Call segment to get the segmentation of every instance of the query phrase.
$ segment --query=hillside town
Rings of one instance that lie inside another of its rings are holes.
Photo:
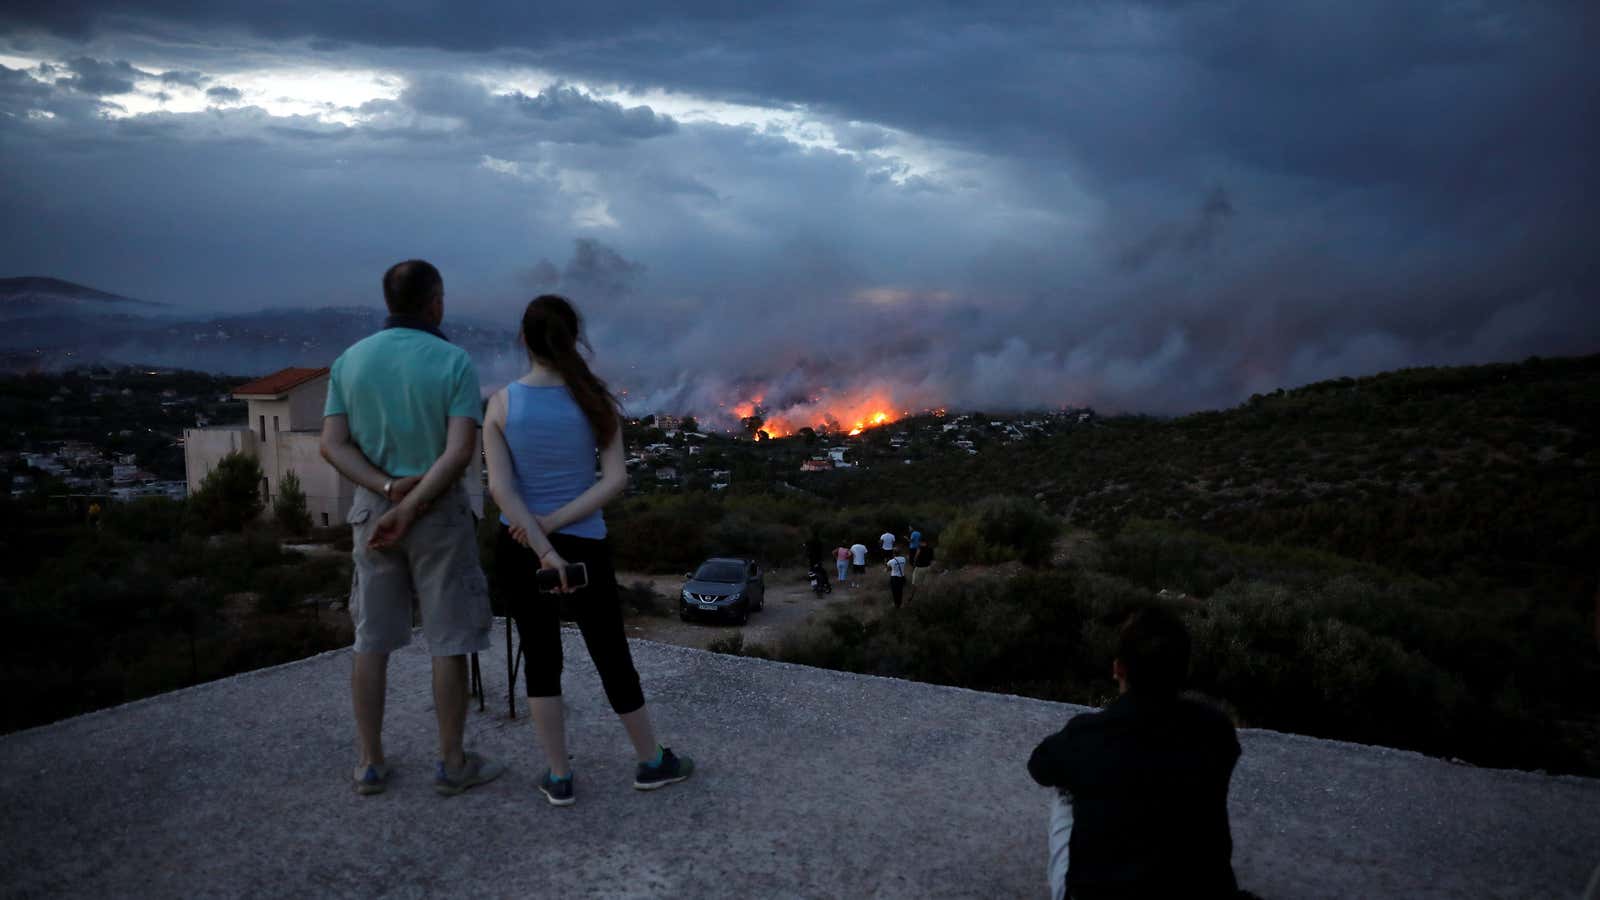
[[[287,368],[250,380],[163,369],[95,367],[58,374],[11,377],[0,416],[7,425],[0,454],[13,497],[43,490],[52,495],[111,501],[160,496],[180,499],[193,491],[223,453],[241,451],[262,461],[269,505],[283,473],[293,468],[305,484],[316,524],[340,522],[351,496],[316,453],[321,405],[327,389],[327,368]],[[633,495],[672,491],[724,491],[736,484],[790,484],[803,489],[810,479],[845,477],[881,466],[931,464],[952,454],[976,455],[996,446],[1040,438],[1095,421],[1090,409],[1063,409],[1046,413],[1006,414],[925,412],[864,429],[855,434],[805,428],[792,435],[772,439],[754,419],[741,432],[702,427],[693,415],[652,414],[626,419],[627,466]],[[482,467],[474,475],[476,497],[483,496]]]
[[[628,420],[627,462],[631,493],[684,490],[725,491],[735,483],[786,484],[804,490],[809,479],[845,477],[884,466],[933,464],[953,454],[974,455],[996,446],[1050,436],[1068,428],[1092,424],[1096,413],[1086,408],[1022,414],[952,414],[945,411],[931,411],[849,433],[806,428],[793,435],[771,439],[753,422],[742,432],[721,432],[698,428],[694,416],[653,415]]]

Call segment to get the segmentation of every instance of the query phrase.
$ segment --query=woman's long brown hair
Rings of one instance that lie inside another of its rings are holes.
[[[619,403],[602,379],[593,373],[578,349],[580,343],[589,346],[581,337],[581,319],[571,303],[560,295],[546,294],[537,297],[528,304],[522,319],[522,336],[526,349],[539,360],[553,367],[563,378],[574,399],[590,424],[598,447],[605,448],[615,435],[620,419]]]

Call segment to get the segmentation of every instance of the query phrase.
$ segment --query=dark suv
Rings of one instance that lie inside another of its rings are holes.
[[[741,625],[747,622],[751,612],[759,610],[764,606],[764,581],[760,566],[751,559],[734,557],[714,557],[703,562],[696,571],[686,576],[687,581],[680,593],[679,615],[685,622],[697,617],[729,619]]]

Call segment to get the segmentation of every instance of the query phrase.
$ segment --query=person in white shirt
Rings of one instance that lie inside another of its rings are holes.
[[[866,573],[867,546],[859,542],[852,545],[850,549],[852,560],[852,574],[857,580]]]
[[[891,532],[886,532],[879,536],[880,545],[882,552],[882,558],[886,561],[893,556],[896,543],[896,536]]]
[[[906,580],[908,561],[900,549],[891,544],[889,548],[890,556],[885,565],[889,573],[890,588],[894,607],[897,609],[901,607]]]

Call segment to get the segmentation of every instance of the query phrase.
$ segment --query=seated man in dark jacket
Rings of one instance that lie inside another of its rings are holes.
[[[1037,783],[1060,790],[1071,802],[1069,826],[1052,828],[1054,833],[1070,833],[1065,892],[1075,900],[1145,897],[1231,898],[1238,892],[1232,868],[1227,800],[1230,778],[1241,751],[1232,724],[1220,710],[1178,696],[1187,676],[1191,641],[1183,624],[1172,612],[1153,607],[1132,614],[1122,628],[1113,671],[1122,695],[1102,711],[1078,715],[1036,747],[1027,766]]]

